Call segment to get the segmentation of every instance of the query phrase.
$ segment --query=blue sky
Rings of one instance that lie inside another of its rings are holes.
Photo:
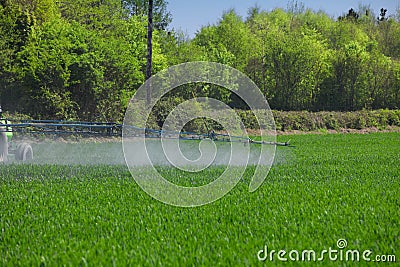
[[[172,15],[173,20],[170,26],[176,30],[180,30],[187,34],[191,37],[203,26],[216,23],[220,19],[223,12],[229,9],[234,8],[239,15],[246,17],[247,11],[250,7],[254,7],[256,4],[263,9],[269,11],[278,7],[286,9],[288,1],[268,0],[168,0],[168,8]],[[389,15],[394,14],[396,9],[400,6],[400,0],[381,0],[377,1],[369,0],[335,0],[331,1],[317,0],[298,0],[304,4],[306,8],[310,8],[317,11],[322,10],[335,18],[352,8],[358,9],[359,4],[370,5],[374,12],[378,15],[380,8],[385,7],[388,11]]]

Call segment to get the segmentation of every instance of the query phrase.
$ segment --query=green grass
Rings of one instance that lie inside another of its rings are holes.
[[[263,185],[254,193],[247,192],[252,169],[247,170],[244,179],[225,197],[211,204],[196,208],[180,208],[169,206],[154,200],[139,188],[126,168],[121,166],[66,166],[0,165],[0,265],[11,266],[19,265],[30,266],[88,265],[147,266],[165,265],[170,266],[263,265],[257,258],[257,252],[266,245],[271,250],[299,250],[312,249],[318,252],[329,247],[336,249],[336,241],[342,237],[348,241],[347,249],[372,250],[374,254],[395,254],[399,263],[400,252],[400,133],[379,133],[364,135],[307,135],[289,136],[294,148],[277,148],[278,163],[274,165]],[[207,170],[201,176],[161,167],[162,172],[178,182],[186,179],[193,183],[201,183],[224,171],[220,167]],[[326,258],[320,265],[345,265],[349,262],[331,262]],[[301,263],[288,261],[289,265],[297,266]],[[275,256],[274,264],[283,265]]]

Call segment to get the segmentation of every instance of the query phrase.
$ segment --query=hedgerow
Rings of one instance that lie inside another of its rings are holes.
[[[301,111],[280,111],[272,110],[275,122],[276,130],[281,131],[290,131],[294,130],[305,131],[328,130],[355,129],[359,130],[373,127],[378,129],[383,130],[389,127],[400,127],[400,110],[395,110],[382,109],[378,110],[365,110],[348,112],[326,111],[317,112]],[[260,124],[262,128],[267,128],[266,125],[270,125],[269,118],[269,111],[260,111],[256,112],[261,115],[258,122],[252,111],[248,110],[237,110],[237,113],[240,117],[246,129],[258,129]],[[166,110],[156,110],[157,116],[152,113],[147,122],[148,128],[161,128],[171,109]],[[206,130],[204,120],[202,119],[196,119],[185,125],[185,130],[190,131],[202,131]],[[211,129],[218,130],[222,130],[220,123],[208,119],[206,124]],[[31,118],[27,115],[19,114],[15,115],[6,113],[6,117],[10,118],[25,119]],[[229,124],[229,117],[223,116],[223,123]],[[193,110],[188,110],[187,113],[196,112]]]

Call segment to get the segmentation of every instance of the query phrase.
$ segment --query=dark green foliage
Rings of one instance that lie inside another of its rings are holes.
[[[266,97],[272,109],[278,110],[339,111],[349,111],[383,109],[398,109],[400,104],[400,23],[397,17],[387,16],[387,10],[381,9],[379,19],[367,8],[360,10],[351,9],[338,20],[334,20],[322,12],[314,12],[295,2],[290,3],[287,11],[278,8],[268,12],[257,8],[250,9],[248,17],[244,19],[231,10],[224,12],[217,24],[202,27],[192,40],[166,28],[171,19],[166,0],[154,0],[154,9],[153,73],[173,65],[191,61],[212,61],[229,65],[247,74],[258,86]],[[30,1],[24,0],[2,0],[0,8],[0,102],[5,110],[27,114],[35,118],[44,118],[122,121],[128,101],[145,80],[147,36],[146,30],[147,0],[106,0],[63,1],[47,0]],[[215,86],[200,86],[191,84],[180,87],[176,95],[180,100],[192,98],[193,94],[216,98],[237,109],[247,109],[236,95]]]
[[[391,126],[400,127],[400,110],[375,110],[371,111],[365,110],[361,111],[351,112],[306,112],[308,111],[295,112],[273,111],[277,130],[282,131],[298,130],[305,131],[328,130],[353,129],[360,129],[371,128],[373,127],[382,130]],[[248,121],[240,114],[246,126],[252,126],[254,121]]]
[[[155,0],[153,3],[153,19],[155,28],[165,30],[172,20],[172,17],[170,13],[167,8],[168,2],[164,0]],[[147,17],[148,13],[148,8],[149,4],[148,0],[122,0],[122,5],[127,15],[130,16]]]
[[[13,81],[19,77],[15,74],[16,68],[16,63],[17,55],[23,48],[26,44],[31,30],[31,25],[32,23],[27,15],[21,11],[17,5],[11,1],[5,0],[0,6],[0,85],[0,101],[4,109],[9,109],[13,106],[17,108],[15,103],[21,96],[15,92],[17,89]],[[7,97],[7,103],[3,98]]]
[[[145,53],[145,46],[139,41],[144,41],[143,32],[139,26],[144,25],[133,18],[128,21],[123,21],[115,30],[111,39],[105,39],[86,29],[76,22],[68,23],[58,19],[45,24],[32,35],[29,43],[19,55],[19,60],[24,63],[22,67],[20,88],[26,111],[36,117],[46,116],[46,118],[116,120],[120,119],[129,97],[143,81],[141,69],[144,63],[138,59]],[[122,40],[117,37],[126,30],[130,31]]]
[[[109,121],[121,121],[128,102],[136,90],[144,81],[143,69],[145,65],[146,39],[145,22],[135,16],[128,18],[122,17],[121,4],[118,0],[105,4],[89,0],[83,3],[71,1],[59,2],[60,15],[48,16],[39,23],[34,23],[21,31],[18,22],[21,7],[16,4],[6,8],[0,7],[0,15],[4,24],[0,24],[0,31],[5,32],[5,41],[0,43],[0,48],[5,52],[0,55],[5,57],[0,64],[0,74],[3,78],[0,84],[0,99],[5,109],[11,112],[23,112],[35,118],[96,120]],[[154,50],[154,67],[155,71],[165,68],[165,59],[158,44],[159,37],[156,32]],[[43,8],[50,12],[50,7],[43,4]],[[14,40],[18,40],[22,44],[16,45]]]
[[[308,131],[333,130],[337,131],[348,129],[360,129],[374,128],[378,130],[384,130],[392,127],[396,128],[400,127],[400,110],[393,110],[381,109],[379,110],[365,110],[348,112],[328,111],[313,112],[305,111],[272,111],[274,118],[277,131],[291,131],[296,130],[308,132]],[[171,106],[176,106],[183,102],[178,99],[171,99],[162,101],[156,105],[148,121],[148,127],[157,129],[161,128],[168,115],[172,110]],[[260,128],[267,129],[269,124],[267,120],[269,117],[268,111],[263,117],[263,111],[259,111],[259,123],[251,110],[235,110],[243,123],[245,128],[256,130]],[[210,130],[220,131],[224,128],[213,120],[195,119],[185,126],[185,130],[190,131],[206,133]],[[193,106],[192,110],[188,109],[182,117],[195,113],[197,108],[202,108]],[[234,123],[232,118],[224,118],[225,124]]]
[[[349,9],[348,13],[344,16],[343,17],[341,16],[337,19],[341,20],[345,20],[344,19],[354,22],[356,22],[359,18],[360,17],[358,13],[352,8],[350,9]]]
[[[117,0],[109,0],[105,1],[97,0],[63,0],[61,1],[57,1],[61,16],[63,18],[70,22],[74,21],[89,29],[93,30],[99,33],[104,32],[109,32],[118,27],[118,25],[123,16],[123,10],[121,5],[121,1]]]

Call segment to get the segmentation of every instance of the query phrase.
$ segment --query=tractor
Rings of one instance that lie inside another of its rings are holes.
[[[8,126],[9,122],[5,119],[3,119],[2,114],[2,109],[0,105],[0,162],[8,162],[8,155],[14,155],[15,160],[20,161],[28,161],[33,160],[33,150],[30,144],[23,142],[17,144],[13,142],[13,134],[12,127]]]

